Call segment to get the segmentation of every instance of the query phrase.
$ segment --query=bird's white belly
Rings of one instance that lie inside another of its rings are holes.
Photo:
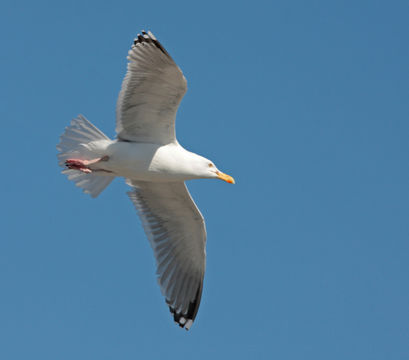
[[[176,145],[164,145],[116,141],[108,144],[97,143],[87,145],[93,147],[95,152],[101,157],[108,156],[108,160],[99,162],[93,165],[91,169],[108,171],[115,175],[137,180],[148,181],[164,181],[185,180],[188,178],[179,172],[175,171],[175,163],[177,164],[179,150]]]

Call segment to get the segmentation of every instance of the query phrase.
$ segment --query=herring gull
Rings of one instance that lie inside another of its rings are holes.
[[[58,160],[64,174],[86,193],[96,198],[115,177],[124,177],[133,190],[128,193],[140,217],[143,227],[153,249],[157,267],[158,283],[176,323],[188,330],[193,324],[200,304],[205,270],[205,257],[206,231],[203,217],[190,195],[185,184],[186,180],[206,178],[223,180],[234,184],[234,179],[218,170],[212,161],[186,150],[178,143],[175,133],[175,118],[179,104],[187,89],[187,84],[182,72],[165,49],[151,32],[142,31],[135,40],[128,54],[127,72],[118,98],[116,113],[116,140],[111,140],[81,115],[73,120],[60,138]]]

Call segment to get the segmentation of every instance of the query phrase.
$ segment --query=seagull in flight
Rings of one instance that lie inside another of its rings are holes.
[[[185,149],[178,143],[175,133],[175,118],[179,104],[187,89],[187,82],[182,72],[165,49],[151,32],[142,31],[134,41],[128,55],[127,73],[123,81],[116,108],[116,139],[112,140],[81,115],[72,120],[61,136],[57,147],[59,164],[64,174],[86,193],[95,198],[106,188],[115,177],[124,177],[132,189],[128,194],[136,209],[156,259],[158,282],[175,322],[187,330],[192,326],[198,311],[202,294],[206,253],[206,232],[204,219],[189,193],[184,181],[194,179],[219,179],[234,184],[234,178],[220,171],[212,161]]]

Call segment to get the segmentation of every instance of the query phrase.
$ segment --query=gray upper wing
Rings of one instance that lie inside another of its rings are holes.
[[[142,35],[138,35],[128,55],[129,62],[126,76],[123,81],[121,90],[118,98],[116,115],[117,119],[116,128],[117,135],[120,140],[151,143],[167,144],[176,140],[175,133],[175,118],[179,104],[187,89],[187,84],[182,72],[167,52],[151,32],[142,31]]]
[[[205,257],[206,231],[203,217],[196,206],[183,182],[173,182],[157,183],[128,180],[129,184],[135,188],[128,193],[135,206],[142,221],[144,229],[153,249],[156,260],[158,280],[162,293],[165,297],[176,322],[182,327],[190,328],[196,316],[200,304],[205,268]]]

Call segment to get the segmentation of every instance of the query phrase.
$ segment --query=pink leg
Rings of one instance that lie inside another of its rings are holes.
[[[109,159],[107,155],[103,157],[90,160],[74,159],[66,159],[65,164],[69,169],[78,170],[85,173],[90,173],[93,171],[88,167],[91,165],[96,163],[100,161],[106,161]]]

